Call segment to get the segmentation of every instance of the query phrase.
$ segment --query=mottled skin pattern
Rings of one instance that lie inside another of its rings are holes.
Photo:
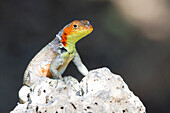
[[[67,66],[72,59],[75,65],[76,65],[78,69],[83,75],[87,75],[88,74],[88,70],[87,69],[81,61],[81,60],[76,50],[75,46],[76,42],[87,35],[92,32],[93,28],[87,20],[76,20],[72,22],[64,27],[49,44],[44,47],[31,61],[28,66],[24,74],[23,84],[30,86],[33,84],[37,77],[41,76],[45,76],[51,78],[62,78],[61,76],[64,72]]]

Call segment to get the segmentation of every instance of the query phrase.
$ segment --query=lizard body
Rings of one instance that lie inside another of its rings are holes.
[[[76,20],[72,22],[64,27],[49,44],[44,47],[31,61],[28,66],[24,74],[23,84],[30,86],[33,84],[35,79],[40,76],[45,76],[51,78],[61,78],[61,76],[64,72],[67,66],[72,59],[75,65],[76,65],[78,69],[83,75],[87,75],[88,71],[87,69],[82,62],[80,58],[78,53],[77,53],[75,45],[79,40],[87,35],[92,32],[93,28],[87,20]]]

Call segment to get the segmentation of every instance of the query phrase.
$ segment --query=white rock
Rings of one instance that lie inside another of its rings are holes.
[[[9,112],[12,113],[25,113],[25,112],[27,109],[28,102],[27,102],[23,104],[19,104],[18,102],[18,104],[13,111]]]
[[[30,92],[31,92],[29,87],[24,85],[23,87],[22,85],[22,87],[19,92],[20,93],[18,93],[20,98],[18,99],[20,99],[20,103],[24,103],[28,101],[29,101],[29,96]]]
[[[115,74],[111,73],[109,69],[105,68],[100,68],[102,69],[98,69],[90,71],[88,75],[84,77],[80,83],[74,78],[70,76],[66,77],[63,78],[63,80],[51,79],[44,77],[42,77],[38,78],[37,82],[30,87],[30,89],[23,86],[19,92],[19,97],[21,101],[25,104],[18,104],[12,112],[12,113],[16,113],[29,112],[34,113],[38,112],[45,113],[43,112],[52,113],[87,113],[85,112],[92,113],[90,112],[97,113],[145,113],[146,111],[144,106],[137,96],[136,96],[130,91],[128,87],[120,76]]]

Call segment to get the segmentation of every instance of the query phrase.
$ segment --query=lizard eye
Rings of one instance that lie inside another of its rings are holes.
[[[78,28],[78,26],[77,25],[73,25],[74,28]]]

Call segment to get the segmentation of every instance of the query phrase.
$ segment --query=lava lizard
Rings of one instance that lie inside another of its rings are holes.
[[[72,60],[77,67],[81,74],[86,75],[88,74],[88,71],[84,64],[83,64],[77,51],[75,46],[76,42],[77,42],[84,37],[89,34],[93,31],[93,28],[89,21],[85,20],[76,20],[67,25],[61,30],[59,32],[53,40],[47,45],[32,59],[27,68],[24,74],[23,84],[30,86],[35,82],[36,77],[45,76],[51,78],[62,78],[62,76],[61,76],[64,72],[70,61]]]

